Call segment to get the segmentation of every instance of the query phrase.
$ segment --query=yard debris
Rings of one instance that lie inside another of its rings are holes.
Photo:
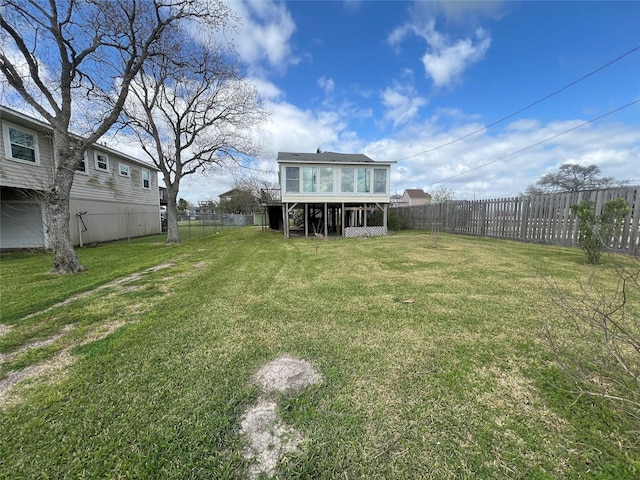
[[[409,299],[403,300],[403,302],[401,303],[407,304],[411,304],[415,303],[415,299],[411,298]]]
[[[249,468],[249,478],[256,479],[262,474],[273,477],[277,462],[285,453],[296,453],[303,437],[292,428],[285,426],[277,416],[277,403],[272,397],[277,394],[295,395],[306,386],[319,383],[322,379],[320,375],[309,362],[287,356],[283,356],[267,364],[258,370],[254,378],[254,383],[262,390],[262,394],[258,399],[257,405],[249,409],[241,421],[241,430],[248,440],[248,444],[244,451],[245,458],[255,461]]]

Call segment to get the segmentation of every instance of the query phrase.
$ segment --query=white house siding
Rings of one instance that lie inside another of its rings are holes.
[[[0,160],[0,177],[2,186],[27,189],[42,190],[49,184],[52,173],[52,168],[50,160],[52,151],[52,146],[50,138],[45,132],[37,130],[30,126],[23,127],[22,125],[16,122],[8,122],[10,124],[29,130],[33,130],[37,134],[39,151],[40,164],[32,164],[6,159],[5,154],[4,129],[8,121],[3,117],[0,121]]]
[[[45,212],[43,202],[7,200],[3,199],[0,203],[0,245],[4,248],[47,248],[47,239],[45,229]]]
[[[70,203],[71,214],[70,223],[70,229],[72,240],[75,245],[115,240],[161,233],[159,210],[157,205],[150,205],[134,204],[112,201],[107,202],[88,199],[73,199]],[[81,221],[77,213],[83,213]]]
[[[73,243],[77,245],[161,233],[159,192],[156,169],[106,147],[97,146],[86,151],[86,172],[76,171],[71,192],[70,209],[70,231]],[[45,126],[25,120],[20,115],[0,110],[0,125],[3,129],[7,122],[16,126],[37,133],[40,164],[33,164],[16,161],[5,157],[4,133],[0,132],[0,184],[3,188],[2,209],[2,232],[0,248],[47,247],[45,214],[40,217],[41,225],[36,225],[35,201],[44,213],[43,201],[36,198],[37,192],[46,189],[52,172],[52,142],[50,133]],[[97,151],[109,157],[109,172],[96,169],[94,153]],[[142,187],[142,168],[150,172],[150,188]],[[129,176],[119,175],[119,164],[128,165]],[[77,213],[83,213],[82,218],[87,228],[80,238],[80,232],[83,228]]]
[[[72,189],[72,199],[70,203],[71,219],[71,233],[74,244],[80,244],[80,230],[88,229],[82,233],[82,243],[91,243],[161,233],[159,202],[159,191],[156,171],[109,152],[97,149],[88,149],[88,172],[76,172]],[[96,151],[107,154],[109,161],[109,173],[95,169],[94,155]],[[151,183],[148,189],[142,188],[142,169],[149,170]],[[119,175],[119,164],[127,165],[129,169],[129,177]],[[78,213],[82,213],[83,226],[78,217]]]

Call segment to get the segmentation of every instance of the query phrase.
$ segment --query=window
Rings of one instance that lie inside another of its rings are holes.
[[[345,193],[354,192],[354,176],[355,170],[351,167],[344,167],[341,171],[341,192]]]
[[[151,174],[149,170],[143,168],[142,171],[142,187],[145,189],[150,189],[151,185]]]
[[[129,177],[130,177],[130,168],[129,166],[125,164],[119,163],[118,167],[119,173],[120,176]]]
[[[374,169],[374,193],[387,193],[386,182],[386,169]]]
[[[329,193],[333,192],[333,167],[319,167],[320,172],[319,185],[318,191],[324,193]]]
[[[5,154],[6,158],[27,163],[36,164],[40,164],[37,136],[35,132],[7,123],[3,122],[3,129],[5,149]]]
[[[95,153],[95,168],[98,170],[109,172],[109,165],[108,156],[104,154],[96,152]]]
[[[82,159],[78,165],[75,170],[76,172],[87,173],[88,173],[88,165],[86,151]]]
[[[299,179],[300,181],[299,172],[299,167],[286,167],[286,192],[291,193],[298,193],[300,188]]]
[[[317,172],[317,167],[303,167],[303,192],[316,192],[317,190],[316,178]]]
[[[357,192],[363,193],[367,193],[371,191],[371,168],[357,168]]]

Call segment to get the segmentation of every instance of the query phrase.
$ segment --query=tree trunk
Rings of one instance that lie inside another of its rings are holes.
[[[177,203],[178,187],[177,183],[171,184],[165,180],[167,191],[167,243],[180,243],[181,241],[178,225]]]
[[[50,247],[54,254],[54,263],[52,272],[61,274],[74,273],[85,271],[86,267],[81,264],[73,248],[70,233],[70,195],[74,173],[74,160],[69,148],[69,142],[58,138],[54,133],[57,160],[51,185],[47,193],[47,229]]]

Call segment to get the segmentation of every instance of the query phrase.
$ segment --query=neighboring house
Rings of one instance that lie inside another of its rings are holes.
[[[425,192],[421,189],[406,189],[403,194],[398,206],[415,206],[429,204],[431,203],[431,195]]]
[[[226,213],[230,213],[250,215],[260,208],[260,202],[251,191],[239,188],[234,188],[219,195],[219,211]]]
[[[166,208],[166,207],[168,203],[168,196],[166,187],[160,186],[159,187],[159,201],[161,206]]]
[[[74,245],[106,241],[160,233],[160,201],[157,174],[158,170],[153,166],[103,145],[96,144],[88,148],[83,163],[75,173],[70,202],[70,233]],[[46,211],[43,193],[49,184],[53,172],[52,145],[52,130],[47,124],[14,110],[0,106],[0,248],[49,248],[46,224]]]
[[[281,218],[287,220],[280,223],[287,238],[295,231],[304,232],[305,236],[320,234],[326,236],[330,234],[345,236],[385,235],[387,231],[387,216],[390,199],[390,168],[396,162],[376,162],[362,154],[345,154],[329,152],[307,153],[279,152],[277,158],[281,191],[282,213]],[[371,225],[370,216],[375,211],[381,211],[382,225]],[[274,221],[270,217],[270,224],[273,229]],[[268,211],[273,215],[273,205]]]

